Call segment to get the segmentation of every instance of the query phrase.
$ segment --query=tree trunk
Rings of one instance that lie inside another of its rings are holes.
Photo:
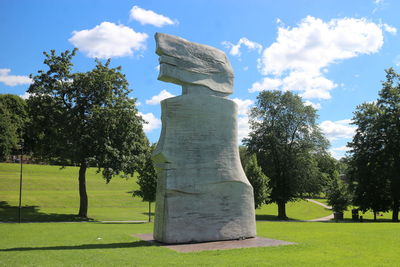
[[[277,202],[278,206],[278,218],[282,220],[286,220],[289,218],[286,215],[286,203],[282,201],[279,201]]]
[[[372,212],[374,213],[374,220],[376,223],[377,219],[377,212],[376,211]]]
[[[399,212],[399,201],[394,201],[392,211],[392,222],[399,222],[398,214]]]
[[[151,222],[151,203],[149,200],[149,207],[148,218],[148,222]]]
[[[82,218],[87,218],[88,203],[88,199],[86,189],[86,171],[87,167],[86,163],[82,163],[80,164],[79,173],[79,179],[78,177],[79,183],[79,188],[80,202],[80,206],[78,216]]]

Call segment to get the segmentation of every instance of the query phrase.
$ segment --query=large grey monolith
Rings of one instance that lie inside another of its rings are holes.
[[[156,53],[160,56],[160,69],[159,80],[182,85],[182,95],[161,101],[162,113],[162,128],[161,135],[153,156],[158,175],[154,232],[154,239],[166,243],[180,243],[238,239],[256,236],[253,189],[247,179],[240,163],[237,138],[237,104],[225,97],[232,93],[233,81],[233,71],[224,53],[216,48],[191,42],[175,36],[157,33],[155,37],[157,45]]]

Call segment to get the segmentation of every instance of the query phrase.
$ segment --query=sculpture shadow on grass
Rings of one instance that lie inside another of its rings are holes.
[[[21,222],[48,222],[81,221],[93,221],[90,218],[86,219],[81,218],[74,214],[64,214],[48,213],[44,213],[40,212],[40,206],[22,206],[21,211]],[[7,201],[0,201],[0,222],[19,222],[19,206],[13,206],[9,205]]]
[[[98,244],[87,244],[68,246],[60,246],[38,247],[18,247],[14,248],[0,249],[0,251],[8,252],[13,251],[36,251],[43,250],[41,251],[58,250],[75,250],[98,249],[110,249],[129,248],[140,247],[153,246],[157,245],[150,242],[145,241],[141,240],[141,241],[128,242],[120,243]]]

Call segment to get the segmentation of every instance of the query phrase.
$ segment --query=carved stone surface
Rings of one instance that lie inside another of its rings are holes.
[[[210,46],[190,42],[182,38],[176,36],[160,33],[156,33],[155,37],[157,46],[156,52],[160,57],[160,71],[158,79],[162,81],[174,83],[180,85],[185,85],[190,84],[195,85],[199,85],[207,87],[213,91],[225,94],[231,94],[233,85],[233,70],[224,52]]]
[[[183,95],[163,100],[161,104],[162,110],[162,129],[160,138],[153,156],[158,175],[154,232],[154,239],[166,243],[180,243],[225,240],[252,237],[256,235],[253,190],[245,175],[240,162],[237,139],[237,105],[231,100],[221,97],[232,92],[233,74],[224,52],[211,47],[189,42],[179,37],[156,33],[157,52],[161,57],[160,75],[159,79],[183,85]],[[163,55],[173,56],[174,60],[164,61]],[[192,77],[199,77],[204,74],[203,79],[197,80]],[[210,58],[217,59],[211,62]]]

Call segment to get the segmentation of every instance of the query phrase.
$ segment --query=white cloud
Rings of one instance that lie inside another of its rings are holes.
[[[238,142],[241,143],[242,139],[246,137],[248,137],[249,132],[250,134],[250,129],[248,120],[248,116],[242,116],[238,117]]]
[[[326,136],[328,139],[332,141],[338,139],[352,138],[355,133],[355,131],[356,127],[351,125],[350,126],[351,120],[347,119],[345,120],[333,121],[327,120],[322,122],[319,126],[322,131]]]
[[[382,24],[383,29],[387,32],[392,33],[390,34],[396,35],[397,31],[398,30],[394,27],[387,24]]]
[[[31,94],[27,92],[26,92],[23,94],[19,96],[23,99],[27,99],[33,94]]]
[[[265,90],[270,90],[279,89],[279,88],[282,84],[282,80],[281,80],[277,78],[274,79],[266,77],[267,78],[263,78],[263,79],[261,82],[257,82],[253,83],[252,87],[247,90],[251,93],[253,92],[257,92]]]
[[[250,107],[253,103],[253,101],[249,99],[247,99],[243,100],[238,98],[233,98],[235,99],[231,99],[238,105],[238,115],[247,115],[250,109]]]
[[[177,21],[173,21],[173,20],[163,15],[155,13],[155,12],[151,10],[147,10],[143,9],[138,6],[133,6],[133,7],[130,12],[130,18],[136,20],[142,24],[142,25],[149,24],[150,24],[157,27],[162,27],[166,25],[172,25],[177,24]]]
[[[243,138],[247,137],[250,131],[248,114],[254,102],[252,100],[248,99],[243,100],[238,98],[233,98],[235,99],[231,99],[238,105],[238,140],[239,144],[241,142]]]
[[[120,57],[133,55],[133,51],[138,51],[146,49],[145,41],[149,36],[145,33],[135,32],[133,29],[123,25],[119,25],[109,22],[103,22],[91,29],[75,31],[71,34],[73,35],[69,40],[72,44],[83,52],[89,57],[96,58],[103,58]]]
[[[377,53],[383,44],[383,35],[381,26],[365,19],[344,18],[340,19],[335,19],[325,22],[320,19],[309,16],[301,21],[296,27],[287,27],[279,26],[277,40],[271,45],[263,51],[262,56],[259,60],[259,69],[263,75],[270,76],[268,81],[280,81],[281,90],[296,90],[301,91],[304,98],[314,98],[327,99],[331,97],[330,90],[338,86],[334,82],[324,77],[327,71],[328,66],[350,58],[356,57],[363,54]],[[255,89],[261,89],[259,85],[264,85],[265,77],[263,82],[254,84],[249,90],[250,92],[259,91]]]
[[[317,110],[321,108],[321,104],[319,103],[315,103],[308,100],[307,99],[304,103],[304,105],[310,106]]]
[[[8,86],[14,86],[28,84],[30,84],[34,81],[27,76],[13,75],[9,75],[9,74],[11,71],[11,69],[0,69],[0,82],[1,82]]]
[[[331,153],[332,157],[333,157],[338,160],[343,157],[344,157],[346,152],[350,150],[350,148],[346,146],[343,146],[341,147],[332,148],[328,151]]]
[[[167,98],[168,98],[176,96],[172,94],[166,90],[162,90],[159,94],[152,97],[151,99],[147,100],[146,99],[146,104],[152,105],[156,105],[160,103],[163,100]]]
[[[240,49],[242,45],[246,46],[248,49],[249,50],[255,50],[259,53],[260,53],[262,49],[262,45],[258,44],[260,43],[253,42],[246,38],[247,37],[242,37],[242,39],[241,37],[236,45],[235,45],[227,41],[222,42],[222,43],[226,48],[230,49],[229,53],[234,56],[240,56],[241,54]]]
[[[148,123],[143,124],[143,128],[146,133],[149,132],[150,132],[155,129],[157,129],[161,127],[161,120],[155,117],[153,113],[143,113],[139,112],[139,115]]]
[[[156,71],[160,71],[160,65],[157,65],[155,68]]]

